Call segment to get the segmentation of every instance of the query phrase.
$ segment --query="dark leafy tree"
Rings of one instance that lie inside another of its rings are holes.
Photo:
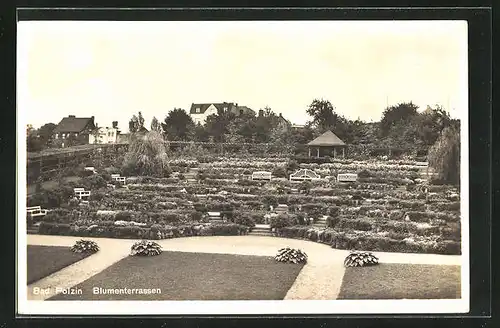
[[[53,132],[57,125],[53,123],[46,123],[37,130],[37,135],[41,143],[44,147],[50,145],[53,139]]]
[[[313,118],[308,125],[316,129],[320,133],[330,130],[334,132],[338,136],[342,139],[346,139],[347,135],[347,120],[342,116],[336,113],[333,106],[329,101],[321,99],[314,99],[307,109],[306,113]]]
[[[129,129],[130,133],[135,133],[141,131],[142,131],[145,129],[144,124],[145,121],[143,117],[141,112],[139,110],[138,115],[133,115],[130,121],[129,122]]]
[[[184,109],[176,108],[169,112],[164,121],[161,125],[164,133],[167,136],[168,140],[175,141],[192,141],[194,134],[195,124],[192,119],[187,113]]]
[[[384,110],[380,124],[380,133],[382,137],[386,137],[390,134],[390,130],[397,124],[401,122],[407,122],[411,120],[418,115],[417,109],[419,107],[411,102],[408,103],[401,103],[394,106],[390,106]]]
[[[209,139],[209,135],[207,131],[204,126],[199,123],[197,124],[196,125],[194,131],[194,140],[200,142],[207,142]]]
[[[226,113],[214,114],[207,117],[206,123],[205,127],[211,139],[215,142],[224,142],[226,136],[233,134],[233,131],[230,130],[230,123],[235,117],[234,113],[228,112]]]
[[[162,132],[162,127],[160,123],[156,117],[153,117],[152,119],[150,129],[151,127],[151,131]]]

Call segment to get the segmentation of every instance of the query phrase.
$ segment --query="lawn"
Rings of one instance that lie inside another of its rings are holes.
[[[72,252],[69,247],[50,246],[27,245],[27,283],[30,284],[64,268],[88,256],[86,255]]]
[[[147,257],[129,256],[80,284],[75,288],[81,288],[83,295],[56,295],[50,299],[54,300],[206,300],[282,300],[292,285],[304,264],[288,264],[276,262],[273,257],[199,253],[175,252],[164,252],[158,256]],[[93,287],[112,288],[159,288],[162,292],[158,294],[114,295],[93,294]]]
[[[376,266],[355,268],[350,267],[346,269],[338,299],[456,299],[460,298],[460,266],[444,265],[425,265],[403,264],[381,264]]]

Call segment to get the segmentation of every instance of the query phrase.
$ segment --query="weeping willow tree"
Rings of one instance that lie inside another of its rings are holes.
[[[431,148],[428,156],[429,162],[429,166],[435,170],[439,178],[443,183],[458,184],[460,183],[460,133],[458,128],[450,126],[444,129],[435,143]]]
[[[123,167],[123,173],[126,175],[132,175],[162,177],[168,176],[170,173],[170,168],[168,164],[168,160],[166,144],[160,132],[156,131],[150,131],[142,136],[138,136],[132,140],[127,154],[125,155]]]

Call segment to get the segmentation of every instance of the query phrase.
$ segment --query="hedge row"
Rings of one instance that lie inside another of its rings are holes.
[[[325,243],[330,245],[334,248],[341,249],[388,252],[419,253],[427,253],[442,254],[457,255],[461,254],[460,242],[450,240],[422,242],[418,242],[408,239],[402,240],[398,240],[383,236],[364,236],[360,235],[343,233],[329,229],[322,231],[315,230],[309,227],[299,226],[293,226],[291,227],[285,227],[277,230],[277,235],[281,237],[306,239],[317,242]]]
[[[179,237],[221,235],[243,235],[249,233],[249,227],[233,223],[224,224],[206,224],[186,225],[175,227],[170,226],[154,225],[149,227],[129,226],[120,226],[105,224],[96,224],[88,226],[79,226],[74,224],[70,224],[46,222],[41,222],[38,229],[38,234],[51,235],[62,235],[88,237],[130,238],[153,239],[163,239]]]

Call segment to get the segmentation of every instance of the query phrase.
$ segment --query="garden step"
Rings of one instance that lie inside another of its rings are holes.
[[[256,232],[252,231],[251,233],[250,231],[248,235],[257,236],[273,236],[273,235],[270,231],[266,232]]]
[[[252,232],[263,232],[261,233],[271,232],[271,230],[270,229],[254,228],[253,227]]]

